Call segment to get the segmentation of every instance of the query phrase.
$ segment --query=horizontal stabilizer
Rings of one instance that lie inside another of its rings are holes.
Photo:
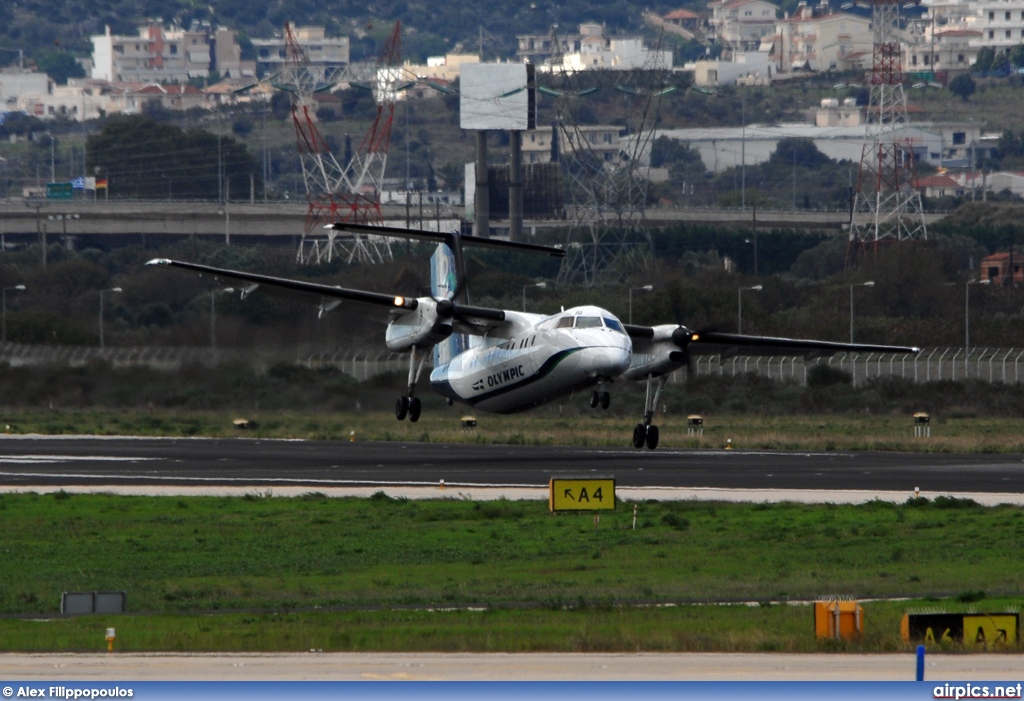
[[[369,235],[394,237],[413,240],[443,242],[454,248],[456,238],[460,240],[462,245],[511,251],[532,252],[558,257],[565,257],[566,253],[564,249],[534,244],[486,238],[470,235],[464,235],[454,232],[440,232],[339,222],[325,227],[334,230]]]

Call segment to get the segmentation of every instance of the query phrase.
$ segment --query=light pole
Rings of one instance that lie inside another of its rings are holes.
[[[20,284],[15,286],[7,288],[3,288],[2,295],[2,318],[2,342],[7,343],[6,328],[6,291],[25,291],[27,286]]]
[[[969,366],[968,361],[970,352],[969,313],[969,289],[972,284],[986,285],[990,284],[991,280],[986,279],[984,280],[972,281],[968,280],[965,285],[965,379],[967,376]]]
[[[653,285],[649,284],[641,287],[631,288],[629,292],[628,323],[632,325],[632,299],[634,291],[638,291],[649,292],[653,290]]]
[[[220,292],[229,293],[233,292],[234,288],[230,288],[216,289],[211,291],[210,298],[210,338],[211,348],[216,348],[216,334],[215,330],[216,326],[216,321],[215,302],[216,294]]]
[[[745,93],[741,92],[741,105],[742,125],[741,148],[741,165],[742,175],[741,198],[741,208],[745,213]]]
[[[539,282],[537,283],[523,286],[522,296],[523,296],[522,302],[523,304],[523,312],[526,312],[526,290],[530,288],[534,288],[543,289],[547,287],[546,282]]]
[[[850,343],[854,344],[854,287],[858,286],[871,287],[875,285],[874,280],[861,283],[854,283],[850,285]]]
[[[738,288],[738,329],[737,333],[742,333],[742,291],[761,291],[764,287],[761,285],[756,285],[751,287],[743,288]]]
[[[100,293],[99,320],[99,337],[101,350],[105,348],[104,339],[104,296],[106,292],[122,293],[122,289],[118,287],[101,290]]]
[[[51,146],[50,171],[50,182],[53,183],[55,182],[55,140],[53,136],[50,132],[45,133],[49,137]]]
[[[758,262],[758,235],[756,230],[755,230],[751,239],[745,239],[745,243],[753,245],[753,261],[754,277],[759,277]]]

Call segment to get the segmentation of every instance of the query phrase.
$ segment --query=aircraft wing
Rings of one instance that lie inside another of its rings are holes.
[[[236,283],[242,286],[242,298],[262,287],[307,301],[319,301],[322,310],[334,309],[334,301],[353,301],[395,310],[414,311],[420,304],[416,298],[345,288],[317,283],[220,268],[206,265],[160,258],[148,261],[147,265],[168,267],[192,271],[215,279]],[[438,300],[437,305],[450,305],[452,315],[458,321],[477,327],[489,327],[505,322],[505,313],[501,310],[454,303],[447,300]]]
[[[692,356],[703,356],[720,355],[724,359],[739,356],[803,356],[808,359],[831,356],[838,352],[863,353],[917,354],[921,348],[888,345],[833,342],[829,341],[757,336],[709,331],[703,332],[692,332],[681,326],[674,328],[625,325],[625,330],[635,341],[644,342],[658,341],[672,344],[680,350],[685,350]]]
[[[710,355],[721,355],[723,359],[739,356],[803,356],[809,359],[817,357],[828,357],[840,352],[861,353],[915,354],[920,352],[920,348],[888,345],[848,343],[803,339],[795,339],[744,335],[709,331],[693,333],[688,348],[691,355],[705,356]]]

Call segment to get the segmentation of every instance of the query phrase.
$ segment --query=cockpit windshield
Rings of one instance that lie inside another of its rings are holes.
[[[625,333],[623,326],[618,320],[609,317],[589,316],[579,316],[565,316],[548,319],[538,325],[540,329],[557,329],[574,328],[581,329],[600,328],[604,327],[620,333]]]

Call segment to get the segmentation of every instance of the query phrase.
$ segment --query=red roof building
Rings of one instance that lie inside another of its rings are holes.
[[[1024,254],[1019,253],[1015,255],[1009,252],[1001,252],[986,257],[981,261],[980,272],[980,279],[990,281],[995,285],[1010,286],[1010,270],[1012,265],[1012,278],[1013,284],[1024,282],[1024,271],[1021,266],[1024,262]]]

